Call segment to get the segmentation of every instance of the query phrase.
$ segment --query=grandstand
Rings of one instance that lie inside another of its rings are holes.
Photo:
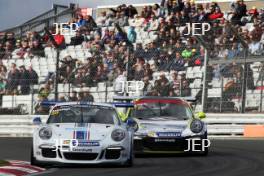
[[[215,3],[203,4],[192,1],[180,1],[165,0],[158,4],[136,5],[121,5],[117,7],[100,7],[94,10],[95,17],[82,14],[78,6],[72,4],[68,7],[57,5],[51,10],[17,27],[4,31],[1,35],[0,43],[1,75],[0,90],[2,98],[2,113],[7,113],[11,109],[19,107],[18,113],[45,113],[45,108],[41,107],[39,103],[48,100],[53,100],[58,97],[58,101],[87,100],[92,100],[100,102],[111,101],[116,92],[116,80],[140,80],[145,82],[144,90],[137,95],[180,96],[192,96],[198,99],[196,111],[203,109],[209,112],[240,112],[246,110],[248,112],[262,112],[264,108],[263,101],[263,93],[264,25],[264,9],[259,8],[263,2],[257,1],[252,4],[261,4],[253,7],[251,2],[238,1],[228,5]],[[188,22],[202,23],[206,22],[211,24],[212,28],[207,35],[199,38],[185,34]],[[62,23],[78,23],[78,29],[73,32],[68,29],[63,30],[63,35],[49,35],[54,32],[53,22]],[[202,86],[206,83],[206,94],[202,94]],[[205,74],[204,59],[209,59]],[[204,107],[202,107],[202,96],[206,98]],[[44,27],[48,28],[49,32],[45,31]],[[245,103],[245,109],[243,110],[243,103]],[[206,81],[202,81],[206,75]],[[26,71],[22,70],[25,65]]]

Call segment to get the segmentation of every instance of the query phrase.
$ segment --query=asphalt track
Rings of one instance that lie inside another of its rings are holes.
[[[85,166],[63,167],[52,169],[51,168],[50,173],[41,174],[47,176],[84,176],[88,175],[93,176],[157,176],[264,176],[264,140],[211,140],[212,143],[208,157],[190,156],[151,156],[135,158],[135,162],[134,167],[129,168],[109,167],[102,166],[98,167]],[[12,159],[29,161],[30,154],[31,138],[0,138],[0,159]]]

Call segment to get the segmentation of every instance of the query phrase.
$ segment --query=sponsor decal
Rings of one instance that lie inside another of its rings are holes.
[[[86,147],[99,146],[99,142],[97,141],[78,141],[78,147]]]
[[[73,150],[71,151],[76,152],[92,152],[92,149],[82,148],[73,148]]]
[[[158,132],[157,135],[159,137],[181,137],[181,132]]]
[[[158,138],[154,140],[156,141],[154,142],[175,142],[177,140],[173,139],[162,139]]]

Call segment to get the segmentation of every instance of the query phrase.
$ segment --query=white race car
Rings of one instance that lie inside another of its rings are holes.
[[[207,155],[210,142],[207,137],[207,128],[206,123],[201,119],[205,118],[205,114],[201,112],[196,116],[194,115],[191,107],[187,101],[183,98],[171,97],[153,97],[148,96],[144,97],[116,97],[115,100],[122,101],[131,102],[133,103],[127,103],[127,107],[131,107],[127,111],[122,120],[125,121],[134,121],[135,134],[134,137],[134,150],[136,154],[147,153],[193,153],[201,155]]]
[[[47,121],[44,125],[39,118],[34,118],[34,124],[39,124],[33,134],[33,145],[31,155],[31,161],[32,165],[39,165],[43,166],[53,164],[90,164],[111,163],[126,166],[132,166],[133,162],[133,130],[119,119],[114,105],[99,103],[87,103],[69,102],[67,103],[59,103],[52,107]]]

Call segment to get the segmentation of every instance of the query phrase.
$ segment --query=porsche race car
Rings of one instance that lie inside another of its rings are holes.
[[[206,123],[201,119],[205,118],[205,114],[201,112],[198,116],[195,116],[189,103],[186,99],[174,97],[150,97],[148,96],[144,97],[114,97],[116,101],[131,103],[134,105],[128,107],[125,116],[123,113],[123,120],[128,121],[135,121],[134,147],[135,153],[195,153],[201,155],[207,155],[210,142],[207,138],[207,128]]]
[[[33,134],[33,145],[31,155],[31,161],[32,165],[39,165],[43,166],[53,164],[91,164],[110,163],[127,166],[132,166],[133,162],[133,131],[124,123],[119,119],[114,105],[99,103],[68,102],[66,103],[59,103],[52,107],[47,122],[42,124],[39,118],[34,119],[35,124],[39,124]]]

